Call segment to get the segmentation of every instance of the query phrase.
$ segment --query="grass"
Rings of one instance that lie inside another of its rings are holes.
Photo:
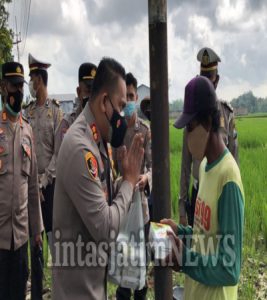
[[[243,249],[243,264],[239,287],[239,299],[244,300],[267,299],[267,257],[266,253],[267,249],[267,200],[266,202],[267,189],[267,115],[261,117],[257,115],[254,119],[252,116],[246,117],[240,117],[236,119],[236,125],[238,133],[240,167],[245,193],[245,219]],[[178,203],[182,140],[182,130],[175,129],[170,120],[170,150],[171,172],[171,188],[172,218],[178,221]],[[183,275],[173,273],[173,283],[183,283]],[[113,299],[116,290],[115,286],[109,284],[108,288],[110,299]],[[46,270],[46,284],[50,286],[51,282],[50,272]],[[153,289],[148,292],[148,299],[153,299]]]
[[[243,249],[243,266],[240,285],[239,286],[239,299],[243,300],[256,299],[261,299],[256,295],[260,292],[257,284],[259,273],[259,264],[265,265],[264,275],[265,281],[267,286],[267,257],[266,253],[267,249],[267,186],[267,115],[260,117],[257,115],[254,119],[252,116],[239,118],[235,121],[238,133],[240,167],[245,193],[245,219]],[[177,130],[172,126],[170,126],[170,147],[171,151],[170,155],[171,165],[171,188],[172,214],[174,219],[178,220],[178,203],[180,170],[180,163],[182,139],[182,131]],[[261,289],[265,291],[265,295],[262,299],[267,299],[267,287],[263,285]],[[177,281],[182,279],[178,276]]]

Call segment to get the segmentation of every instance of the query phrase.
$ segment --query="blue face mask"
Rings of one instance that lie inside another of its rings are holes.
[[[136,110],[136,106],[135,101],[131,101],[127,102],[127,103],[123,111],[124,111],[125,115],[125,117],[132,117],[133,113],[134,114]]]

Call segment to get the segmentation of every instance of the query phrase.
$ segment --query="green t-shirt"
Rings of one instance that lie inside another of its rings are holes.
[[[196,202],[194,222],[194,229],[192,233],[192,244],[188,247],[184,247],[183,256],[183,270],[186,274],[185,283],[185,291],[184,300],[191,300],[197,299],[208,300],[233,300],[237,299],[237,286],[240,274],[244,212],[244,193],[239,169],[234,159],[227,149],[226,149],[218,160],[209,165],[206,159],[203,160],[200,167],[200,173],[199,190]],[[190,228],[179,227],[178,235],[185,233],[190,234]]]

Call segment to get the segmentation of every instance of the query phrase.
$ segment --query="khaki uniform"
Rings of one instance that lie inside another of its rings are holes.
[[[55,137],[55,154],[57,158],[59,151],[59,150],[64,137],[67,131],[77,118],[80,114],[83,108],[82,107],[79,103],[81,101],[77,101],[77,98],[76,101],[78,104],[77,108],[75,109],[69,114],[64,115],[64,116],[56,130]]]
[[[191,172],[193,177],[193,183],[196,188],[199,178],[199,171],[200,161],[193,159],[191,154],[188,148],[187,141],[187,132],[188,131],[184,130],[183,138],[182,157],[181,165],[180,186],[179,206],[179,210],[180,216],[186,216],[186,202],[188,198]],[[220,131],[222,135],[224,141],[229,150],[232,154],[236,161],[238,162],[238,148],[237,133],[235,127],[234,119],[234,115],[232,107],[226,102],[222,101],[218,101],[218,104],[221,115],[220,120]]]
[[[97,261],[102,259],[102,266],[90,266],[64,267],[60,266],[65,257],[57,258],[56,251],[61,242],[76,242],[78,235],[82,236],[82,240],[85,244],[89,242],[94,243],[97,247],[101,241],[108,241],[112,240],[111,230],[118,234],[120,226],[125,219],[132,199],[133,187],[129,182],[124,180],[117,195],[112,201],[112,205],[107,204],[111,192],[110,182],[107,178],[109,162],[107,151],[96,127],[94,117],[87,104],[78,118],[68,131],[63,140],[57,162],[57,176],[54,201],[53,220],[54,256],[52,299],[102,300],[106,299],[106,276],[107,250],[91,247],[90,253],[92,258]],[[58,228],[61,235],[59,240],[57,234]]]
[[[36,149],[37,162],[38,166],[38,174],[40,175],[44,174],[49,184],[51,184],[53,179],[56,175],[55,164],[55,132],[62,119],[63,114],[59,106],[58,101],[49,99],[48,98],[43,106],[38,106],[36,101],[32,102],[25,107],[25,116],[29,122],[33,129],[34,140]]]
[[[141,168],[141,174],[146,174],[148,177],[148,187],[150,192],[152,188],[152,165],[151,142],[151,134],[149,126],[144,123],[140,118],[137,118],[135,125],[132,127],[127,128],[127,129],[123,144],[126,146],[126,149],[129,149],[136,133],[141,133],[144,139],[144,159]],[[144,192],[141,192],[144,221],[145,225],[149,221],[150,215],[149,217],[148,201],[146,196]],[[113,153],[115,165],[118,173],[122,175],[122,167],[120,162],[117,158],[117,150],[113,148]]]
[[[28,123],[20,117],[19,121],[14,124],[8,120],[5,112],[0,112],[0,249],[11,250],[12,234],[14,239],[14,250],[16,250],[26,243],[29,237],[29,223],[32,236],[39,234],[43,231],[43,226],[39,196],[39,191],[37,175],[37,168],[35,150],[33,142],[33,137],[32,130]]]

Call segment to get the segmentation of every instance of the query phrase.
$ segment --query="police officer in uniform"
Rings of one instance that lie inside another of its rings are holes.
[[[37,173],[37,164],[32,129],[26,120],[22,117],[21,108],[23,97],[24,72],[22,65],[16,62],[9,62],[2,65],[2,77],[1,88],[4,105],[3,111],[0,112],[0,300],[12,300],[25,299],[26,285],[28,274],[28,258],[27,247],[29,236],[29,228],[35,245],[41,246],[42,242],[41,232],[43,231],[43,226],[39,194],[39,189]]]
[[[136,107],[136,103],[138,99],[137,88],[137,81],[131,72],[126,75],[127,97],[127,103],[124,109],[124,111],[128,126],[127,131],[123,143],[126,147],[126,149],[129,149],[136,133],[141,133],[144,138],[144,159],[142,163],[141,172],[138,184],[141,191],[141,197],[142,203],[143,213],[145,228],[145,232],[146,238],[148,237],[149,221],[148,197],[150,193],[152,186],[152,168],[151,145],[151,135],[149,126],[142,121],[137,115]],[[127,300],[131,298],[131,289],[120,287],[119,286],[116,292],[116,296],[118,300]],[[137,300],[146,299],[147,288],[146,285],[143,289],[134,291],[134,299]],[[116,149],[113,150],[114,156],[114,162],[117,167],[117,172],[123,175],[122,167],[118,157]]]
[[[126,104],[125,70],[118,62],[110,58],[103,58],[100,63],[94,80],[91,99],[64,137],[57,161],[57,176],[55,192],[53,218],[53,231],[54,251],[52,299],[104,300],[107,296],[106,287],[108,247],[98,248],[103,241],[107,245],[117,236],[120,227],[126,217],[132,198],[134,188],[139,179],[141,164],[144,152],[142,139],[140,135],[136,135],[129,150],[122,149],[122,157],[123,179],[117,195],[113,195],[113,190],[108,175],[110,171],[110,162],[108,156],[107,143],[111,143],[114,148],[122,145],[127,127],[126,120],[120,113]],[[74,253],[78,252],[75,246],[78,235],[82,239],[80,243],[82,256],[73,264],[73,256],[68,257],[68,251],[61,251],[67,241],[74,245]],[[91,259],[86,262],[83,254],[90,255]],[[89,243],[95,247],[85,247]]]
[[[48,75],[47,70],[50,66],[50,64],[37,60],[29,53],[29,58],[30,80],[29,84],[30,92],[33,98],[37,99],[29,103],[25,108],[25,115],[32,127],[33,131],[36,152],[38,169],[39,186],[41,193],[41,199],[42,215],[50,249],[51,249],[52,237],[52,221],[53,199],[56,172],[55,171],[55,132],[62,119],[62,112],[59,106],[59,102],[53,99],[49,99],[47,89]],[[31,273],[32,283],[32,299],[41,299],[42,295],[42,264],[40,261],[42,254],[40,253],[36,253],[36,249],[32,248],[31,251],[32,257],[32,268]]]
[[[57,157],[58,152],[64,136],[68,129],[72,125],[83,109],[91,96],[91,92],[93,80],[96,74],[96,70],[97,68],[94,64],[90,63],[84,63],[80,65],[78,73],[78,79],[79,85],[76,90],[78,96],[75,102],[75,106],[72,113],[65,115],[56,131],[55,142],[55,151]]]
[[[186,226],[187,222],[186,214],[187,214],[189,225],[193,226],[194,218],[195,203],[198,189],[199,169],[200,162],[194,159],[189,151],[186,141],[187,131],[188,130],[184,129],[183,140],[182,157],[180,181],[179,211],[180,213],[180,223]],[[233,110],[229,103],[224,101],[218,101],[218,104],[221,115],[220,120],[220,129],[225,143],[235,159],[238,163],[238,152],[237,133],[235,127],[234,115]],[[218,55],[210,48],[204,47],[197,53],[197,58],[200,63],[200,75],[207,77],[213,84],[216,90],[220,77],[218,71],[218,62],[221,61]],[[193,176],[193,184],[191,197],[191,201],[189,201],[189,191],[191,172]]]

